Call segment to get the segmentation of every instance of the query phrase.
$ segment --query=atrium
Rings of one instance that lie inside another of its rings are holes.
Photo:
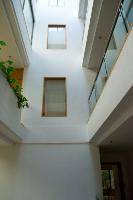
[[[122,200],[133,200],[133,123],[133,68],[132,64],[133,50],[133,0],[28,0],[0,0],[0,200]]]

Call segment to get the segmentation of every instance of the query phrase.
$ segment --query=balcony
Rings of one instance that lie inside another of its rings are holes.
[[[0,72],[0,141],[2,137],[5,141],[14,142],[20,142],[23,137],[23,131],[24,127],[21,124],[21,111],[18,107],[17,102],[17,98],[14,93],[12,89],[7,81],[4,76],[2,72]]]
[[[125,0],[120,6],[116,18],[110,37],[108,42],[106,48],[100,67],[94,82],[89,98],[89,108],[90,114],[92,113],[102,92],[109,77],[120,54],[128,35],[132,27],[133,19],[133,1],[130,0],[128,1]]]
[[[13,1],[0,1],[0,22],[1,26],[0,33],[0,40],[5,41],[7,45],[0,53],[0,59],[1,61],[6,60],[11,56],[14,63],[14,67],[18,69],[17,71],[21,71],[21,69],[23,69],[29,66],[30,59],[31,47],[30,41],[28,37],[28,33],[26,27],[24,18],[22,8],[20,1],[16,1],[12,0]],[[21,111],[18,107],[17,102],[17,98],[14,93],[12,89],[9,85],[9,84],[0,70],[0,145],[2,140],[6,141],[10,143],[15,142],[20,142],[26,132],[24,127],[21,124]],[[20,79],[19,74],[18,73],[18,77],[13,77],[16,79]]]

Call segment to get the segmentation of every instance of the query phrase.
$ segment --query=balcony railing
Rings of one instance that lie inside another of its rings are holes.
[[[108,78],[117,59],[124,44],[128,33],[132,26],[133,20],[133,0],[125,0],[119,7],[115,22],[113,27],[112,30],[109,40],[107,44],[103,58],[98,72],[93,85],[88,101],[89,101],[89,108],[90,114],[91,114],[102,92]]]
[[[32,1],[33,0],[22,0],[20,1],[23,9],[23,12],[26,25],[28,33],[31,43],[32,43],[33,34],[35,19],[33,10]]]

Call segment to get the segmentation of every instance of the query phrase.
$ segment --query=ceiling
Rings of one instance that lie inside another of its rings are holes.
[[[133,87],[131,87],[128,91],[124,97],[119,103],[107,119],[100,128],[92,139],[91,142],[94,143],[99,146],[103,149],[116,150],[127,149],[131,149],[133,146]]]
[[[100,146],[103,148],[104,148],[112,150],[123,149],[129,149],[133,148],[133,116],[130,118],[116,130],[108,137],[102,142]]]
[[[14,60],[14,66],[17,68],[22,68],[23,66],[23,62],[20,55],[19,50],[14,37],[12,29],[10,24],[6,13],[3,5],[2,4],[1,2],[0,5],[0,40],[5,41],[7,45],[8,46],[4,47],[0,53],[0,59],[5,60],[9,58],[10,55],[13,62]]]
[[[3,138],[2,139],[0,135],[0,146],[5,146],[13,144],[7,141]]]

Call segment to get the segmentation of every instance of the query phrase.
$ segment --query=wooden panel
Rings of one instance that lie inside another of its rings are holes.
[[[15,77],[16,81],[17,79],[20,85],[21,86],[22,86],[23,76],[24,69],[23,68],[19,68],[15,70],[12,75],[14,79]]]

